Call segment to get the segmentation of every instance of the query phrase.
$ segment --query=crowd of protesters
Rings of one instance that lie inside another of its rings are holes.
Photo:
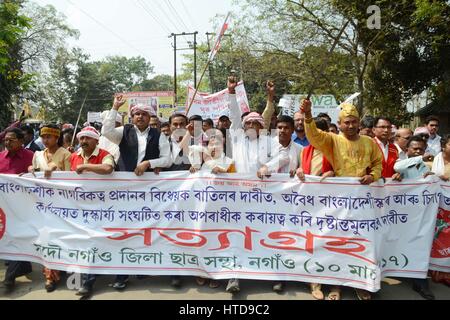
[[[253,174],[262,179],[274,173],[287,173],[303,182],[306,175],[321,176],[322,180],[331,177],[358,177],[361,184],[368,185],[380,179],[420,179],[434,174],[447,182],[450,176],[450,134],[438,136],[440,120],[433,116],[428,117],[421,128],[397,128],[389,118],[381,115],[375,117],[367,116],[361,119],[356,107],[349,103],[341,105],[338,122],[334,124],[326,113],[313,118],[311,102],[304,99],[300,109],[292,116],[276,116],[275,99],[275,88],[272,82],[267,83],[267,104],[263,113],[251,112],[242,114],[237,103],[235,88],[238,82],[232,76],[228,80],[229,114],[219,117],[216,124],[212,119],[204,119],[198,115],[187,116],[182,113],[173,113],[167,122],[161,122],[152,106],[138,104],[130,110],[130,124],[123,124],[122,115],[117,111],[126,101],[121,95],[116,96],[112,109],[102,113],[102,123],[86,123],[83,128],[75,128],[70,124],[46,124],[37,129],[17,121],[0,134],[0,144],[6,149],[0,153],[0,174],[34,174],[39,170],[49,179],[54,171],[73,171],[80,175],[86,171],[106,176],[114,171],[134,172],[138,177],[147,172],[176,171],[184,170],[189,172],[206,171],[214,174],[231,173]],[[11,292],[15,286],[15,278],[31,273],[32,269],[30,262],[9,261],[3,285]],[[320,284],[310,283],[311,293],[315,299],[340,300],[342,289],[338,286],[331,286],[326,296]],[[61,272],[44,268],[45,287],[48,292],[54,291],[61,280]],[[435,299],[426,279],[412,279],[412,288],[426,299]],[[96,275],[83,273],[82,287],[77,294],[84,296],[92,294]],[[117,275],[113,284],[114,289],[123,290],[127,287],[129,276]],[[239,279],[229,279],[225,289],[232,294],[241,291]],[[432,272],[433,280],[450,285],[449,273]],[[198,286],[208,283],[212,289],[221,286],[220,281],[197,278]],[[355,289],[358,298],[364,300],[372,299],[369,291]],[[285,283],[278,281],[272,284],[274,292],[283,292]],[[171,284],[175,287],[182,287],[182,277],[171,276]]]

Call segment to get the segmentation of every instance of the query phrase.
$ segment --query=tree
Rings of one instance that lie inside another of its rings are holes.
[[[153,66],[142,57],[133,57],[129,58],[121,56],[110,56],[99,63],[99,70],[104,78],[110,77],[115,90],[118,92],[124,89],[127,90],[134,90],[134,87],[138,86],[144,81],[148,79],[149,74],[153,73]]]
[[[90,61],[88,55],[78,48],[69,51],[65,48],[60,48],[55,59],[50,65],[50,73],[42,78],[42,98],[39,104],[46,105],[51,112],[54,121],[75,123],[82,103],[86,99],[81,118],[81,124],[85,122],[89,111],[94,112],[103,111],[110,108],[115,93],[125,90],[140,89],[145,81],[148,74],[153,68],[145,59],[138,57],[129,58],[118,56],[114,56],[98,61]]]
[[[161,75],[158,75],[150,79],[142,81],[142,82],[138,88],[134,88],[138,91],[173,91],[173,77],[169,75],[163,75],[165,74]]]
[[[449,31],[449,1],[405,0],[400,1],[338,0],[263,0],[256,2],[245,0],[237,25],[238,42],[248,47],[248,51],[255,53],[260,52],[260,57],[269,54],[278,54],[289,58],[284,61],[292,61],[287,71],[281,63],[277,65],[293,85],[291,89],[303,87],[312,77],[295,77],[305,75],[304,70],[311,74],[317,71],[333,41],[338,40],[338,45],[322,75],[318,83],[317,91],[327,88],[334,91],[338,99],[342,99],[342,94],[348,94],[356,90],[362,92],[358,105],[359,109],[378,114],[389,114],[402,121],[408,120],[405,102],[412,96],[431,86],[441,97],[447,95],[449,90],[443,90],[448,83]],[[380,29],[368,28],[371,16],[367,9],[372,5],[376,5],[381,9],[382,17]],[[337,34],[344,22],[349,22],[341,38],[337,40]],[[248,19],[249,15],[255,19]]]
[[[30,28],[26,30],[20,38],[21,46],[21,62],[28,73],[36,72],[37,73],[47,69],[49,64],[55,57],[59,48],[66,46],[66,40],[70,38],[78,38],[80,32],[68,26],[64,15],[60,13],[51,5],[41,6],[33,2],[29,2],[24,5],[23,13],[30,18]]]
[[[21,47],[20,38],[26,31],[30,27],[29,20],[26,16],[20,14],[21,1],[7,1],[0,2],[0,94],[0,128],[5,128],[9,123],[11,119],[13,109],[12,102],[14,95],[18,93],[29,82],[29,78],[23,71],[20,55],[20,51]]]

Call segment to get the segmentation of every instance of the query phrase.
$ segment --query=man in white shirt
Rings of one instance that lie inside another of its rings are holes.
[[[266,120],[271,118],[271,110],[265,109],[264,117],[255,112],[251,112],[241,120],[242,114],[237,102],[235,89],[237,85],[237,80],[234,76],[228,77],[228,93],[230,105],[230,120],[232,121],[230,129],[230,139],[233,158],[237,173],[255,173],[259,170],[271,160],[271,155],[272,141],[265,130]],[[239,283],[239,279],[230,279],[227,286],[226,291],[232,293],[236,293],[240,291]],[[273,95],[273,85],[268,85],[269,96],[268,101],[268,107],[272,103]],[[277,154],[279,154],[279,150],[276,150]]]
[[[230,118],[232,122],[230,129],[230,133],[233,153],[233,159],[235,163],[237,173],[255,173],[266,163],[270,160],[270,154],[271,140],[263,130],[265,123],[262,116],[255,112],[249,114],[241,121],[241,112],[237,102],[235,89],[237,82],[234,77],[230,77],[228,81],[228,86],[230,106]],[[242,123],[244,128],[242,131]]]
[[[99,140],[99,145],[98,143],[99,148],[103,149],[109,152],[114,158],[114,162],[117,164],[119,160],[120,156],[120,152],[119,147],[118,145],[112,142],[104,136],[102,135]],[[117,114],[116,119],[115,126],[116,128],[121,127],[123,123],[122,116],[123,115]],[[110,111],[104,111],[101,116],[102,120],[102,124],[103,124],[109,112]]]
[[[302,148],[302,147],[291,140],[294,129],[294,120],[292,117],[283,115],[278,118],[277,123],[278,136],[273,138],[272,159],[261,167],[256,174],[260,179],[273,173],[288,173],[294,175],[299,166],[299,158]]]
[[[439,123],[440,119],[435,116],[430,116],[426,118],[425,124],[430,134],[428,141],[428,146],[426,150],[426,153],[428,153],[434,156],[435,156],[441,152],[441,138],[437,133],[439,129]]]
[[[138,105],[132,108],[131,113],[133,125],[129,124],[116,128],[115,125],[118,109],[126,102],[122,96],[115,97],[113,109],[108,114],[105,120],[102,130],[102,134],[112,142],[119,145],[120,155],[118,166],[118,171],[134,171],[137,176],[141,176],[147,171],[154,171],[157,173],[162,168],[167,168],[171,166],[170,146],[166,136],[159,133],[159,131],[149,126],[151,116],[155,114],[151,106]]]
[[[119,146],[120,152],[120,156],[118,164],[118,171],[134,172],[137,176],[141,176],[148,171],[153,171],[157,174],[163,168],[167,168],[171,166],[170,146],[166,136],[162,134],[156,129],[150,127],[150,117],[155,114],[154,110],[151,106],[139,105],[132,108],[131,113],[133,124],[129,124],[116,128],[115,125],[119,108],[126,102],[122,95],[115,97],[113,108],[106,117],[102,129],[102,134],[108,139]],[[125,275],[117,275],[113,288],[117,290],[122,290],[126,288],[129,276]]]

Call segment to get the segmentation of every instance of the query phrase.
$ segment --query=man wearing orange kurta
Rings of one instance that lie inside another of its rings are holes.
[[[360,177],[360,183],[364,185],[368,185],[381,178],[383,156],[379,148],[371,138],[366,136],[360,136],[358,132],[360,121],[359,114],[355,106],[346,103],[341,105],[341,109],[338,122],[341,134],[337,135],[332,133],[322,131],[317,129],[312,117],[311,101],[303,100],[301,108],[302,112],[305,113],[305,129],[306,135],[311,145],[322,152],[333,168],[335,173],[336,177]],[[370,292],[359,289],[355,289],[359,299],[366,300],[371,299]],[[340,291],[332,291],[329,296],[330,299],[336,300],[340,299]]]

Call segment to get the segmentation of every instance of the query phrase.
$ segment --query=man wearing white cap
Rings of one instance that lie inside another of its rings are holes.
[[[80,149],[77,153],[72,153],[70,160],[71,166],[71,171],[75,171],[79,174],[86,172],[91,172],[104,175],[112,173],[114,170],[114,160],[112,156],[109,152],[98,147],[100,136],[99,132],[93,127],[85,127],[76,135],[80,143]]]
[[[235,90],[238,81],[233,77],[228,78],[228,87],[230,102],[230,118],[232,122],[230,129],[232,141],[233,159],[235,163],[237,173],[255,173],[265,164],[270,160],[269,150],[271,142],[269,138],[266,134],[259,134],[265,128],[265,120],[261,115],[255,112],[249,113],[242,121],[244,128],[244,133],[241,129],[241,116],[240,109],[237,102]]]
[[[170,152],[170,145],[165,135],[161,134],[158,130],[150,127],[150,117],[156,113],[152,107],[139,104],[131,109],[132,123],[121,127],[115,128],[115,122],[119,109],[127,100],[121,95],[115,97],[113,107],[105,119],[102,130],[102,134],[112,142],[119,145],[120,153],[119,161],[116,170],[120,171],[133,172],[138,176],[142,176],[145,172],[150,171],[158,173],[161,168],[169,168],[172,163]],[[117,275],[113,288],[117,290],[122,290],[126,288],[128,280],[128,275]]]
[[[76,135],[80,143],[80,151],[72,154],[70,159],[71,165],[71,171],[75,171],[79,174],[87,172],[91,172],[104,175],[111,174],[114,170],[114,160],[111,154],[104,150],[98,147],[98,143],[100,136],[99,132],[93,127],[85,127]],[[91,294],[96,278],[96,274],[82,274],[82,286],[76,295],[84,296],[88,296]]]
[[[167,138],[158,131],[149,126],[151,116],[156,114],[151,106],[139,105],[132,108],[131,113],[133,125],[129,124],[121,127],[115,128],[115,122],[117,115],[118,109],[126,102],[122,95],[115,97],[113,108],[106,117],[102,131],[103,135],[111,141],[119,146],[120,152],[120,156],[118,164],[118,170],[121,171],[135,172],[136,176],[141,176],[147,171],[155,171],[155,169],[166,168],[171,166],[170,147]]]
[[[269,150],[271,141],[269,137],[261,132],[265,127],[265,120],[259,113],[251,112],[241,121],[241,112],[237,101],[236,94],[237,78],[231,75],[228,79],[228,90],[230,105],[230,114],[231,124],[230,131],[234,163],[237,173],[251,173],[256,174],[259,169],[270,160]],[[226,291],[234,294],[240,291],[239,279],[230,279],[227,286]],[[242,123],[244,128],[242,132]]]

